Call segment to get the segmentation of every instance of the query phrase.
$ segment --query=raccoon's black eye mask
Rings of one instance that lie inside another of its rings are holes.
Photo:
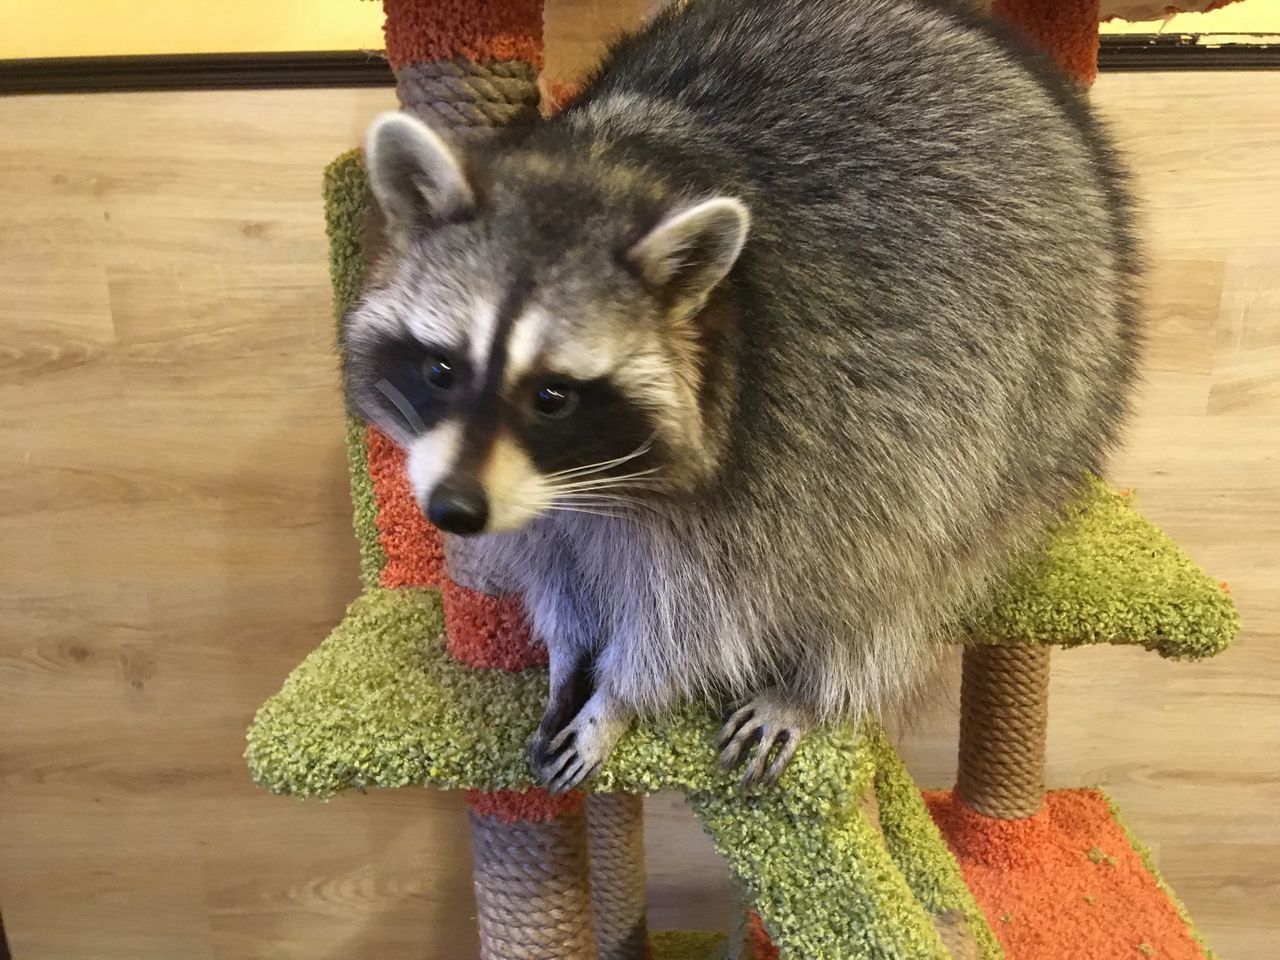
[[[511,430],[540,471],[547,473],[595,464],[627,456],[647,444],[654,434],[655,426],[650,417],[627,398],[608,378],[587,381],[531,379],[519,387],[516,396],[527,397],[532,416],[515,416],[510,423]],[[619,467],[620,472],[631,472],[649,466],[634,459]],[[613,471],[601,470],[602,477]]]
[[[435,427],[450,410],[459,387],[469,379],[470,371],[465,357],[457,357],[448,351],[423,344],[410,336],[382,341],[363,358],[352,358],[352,381],[347,384],[356,410],[375,421],[383,420],[412,436]]]

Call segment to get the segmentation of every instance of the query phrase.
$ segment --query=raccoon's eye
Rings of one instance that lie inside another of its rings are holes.
[[[441,390],[449,390],[455,385],[456,375],[453,367],[445,357],[439,354],[428,357],[424,366],[424,374],[427,381],[434,387]]]
[[[578,407],[579,393],[568,385],[561,383],[553,383],[541,387],[535,394],[533,400],[534,410],[541,416],[552,419],[559,419],[569,416]]]

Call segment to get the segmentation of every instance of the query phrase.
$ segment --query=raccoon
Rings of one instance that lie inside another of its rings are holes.
[[[1141,339],[1135,318],[1139,268],[1125,176],[1107,136],[1074,86],[969,8],[924,0],[688,0],[616,44],[577,100],[555,117],[480,144],[456,145],[405,114],[379,117],[366,140],[370,186],[386,218],[389,252],[342,334],[346,390],[353,408],[405,447],[412,487],[430,521],[516,574],[533,628],[551,651],[549,708],[529,750],[535,774],[552,791],[570,790],[596,771],[631,720],[695,698],[734,705],[718,749],[745,782],[776,781],[814,724],[860,719],[906,702],[992,582],[1060,510],[1088,471],[1100,471],[1125,416]]]

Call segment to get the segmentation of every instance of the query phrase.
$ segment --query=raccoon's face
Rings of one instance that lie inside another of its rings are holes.
[[[749,217],[743,203],[724,196],[693,202],[623,175],[593,177],[539,153],[460,157],[421,123],[403,114],[386,114],[374,123],[365,146],[371,187],[387,221],[390,255],[361,302],[343,324],[344,375],[351,406],[406,448],[411,486],[432,523],[459,535],[515,529],[550,510],[609,513],[640,498],[688,490],[710,469],[703,417],[703,394],[709,299],[734,264],[746,239]]]

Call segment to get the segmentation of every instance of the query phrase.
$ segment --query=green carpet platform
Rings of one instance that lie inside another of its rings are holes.
[[[587,790],[555,798],[533,785],[523,752],[547,697],[546,659],[498,576],[469,564],[463,541],[441,542],[412,501],[399,451],[378,432],[350,422],[347,436],[364,590],[342,621],[261,708],[249,733],[246,757],[255,781],[270,792],[319,801],[351,788],[429,788],[467,790],[482,956],[487,960],[739,959],[1104,960],[1123,957],[1201,960],[1212,956],[1106,797],[1096,790],[1044,791],[1043,774],[1050,647],[1133,644],[1175,661],[1210,657],[1230,645],[1238,624],[1229,594],[1134,509],[1133,498],[1091,478],[1038,551],[1020,563],[967,635],[962,690],[959,776],[954,791],[921,793],[880,729],[826,729],[808,737],[777,788],[746,791],[715,762],[719,717],[696,707],[631,731]],[[406,106],[459,136],[482,136],[488,127],[533,121],[541,31],[541,0],[486,0],[440,5],[421,0],[388,0],[388,50]],[[727,863],[744,907],[720,932],[653,932],[645,923],[642,797],[657,790],[681,791]],[[360,156],[353,151],[325,172],[325,194],[336,311],[340,317],[357,298],[362,281],[369,200]]]
[[[957,909],[985,930],[980,914],[919,795],[881,735],[841,729],[816,733],[799,752],[780,789],[743,792],[736,777],[719,768],[715,746],[720,720],[708,711],[687,711],[657,724],[639,727],[625,737],[591,788],[595,792],[637,794],[666,790],[682,790],[753,903],[778,938],[809,957],[824,944],[865,944],[864,952],[845,955],[942,957],[930,915]],[[523,749],[541,717],[547,686],[545,670],[479,671],[458,664],[446,652],[440,594],[430,589],[371,590],[354,603],[340,627],[292,674],[283,691],[263,707],[251,733],[248,760],[260,785],[276,792],[323,799],[347,788],[426,786],[504,791],[533,788]],[[878,806],[885,836],[868,812]],[[988,957],[1000,956],[987,932]]]
[[[291,676],[281,692],[262,707],[250,736],[248,759],[258,783],[273,792],[323,799],[349,788],[427,785],[443,788],[523,789],[534,786],[522,751],[541,716],[548,688],[545,670],[477,671],[460,664],[446,653],[441,595],[430,588],[372,589],[352,604],[343,623]],[[1162,533],[1134,510],[1129,498],[1091,481],[1069,517],[1053,532],[1044,550],[1006,590],[985,624],[1006,644],[1134,643],[1176,660],[1210,656],[1227,647],[1238,627],[1234,607],[1223,588],[1210,580]],[[735,783],[715,767],[713,746],[720,722],[711,714],[687,713],[674,720],[629,734],[595,782],[601,789],[643,793],[659,789],[712,790]],[[847,738],[823,732],[802,747],[786,783],[831,794],[852,770],[809,764],[818,747],[838,752],[855,744]]]

